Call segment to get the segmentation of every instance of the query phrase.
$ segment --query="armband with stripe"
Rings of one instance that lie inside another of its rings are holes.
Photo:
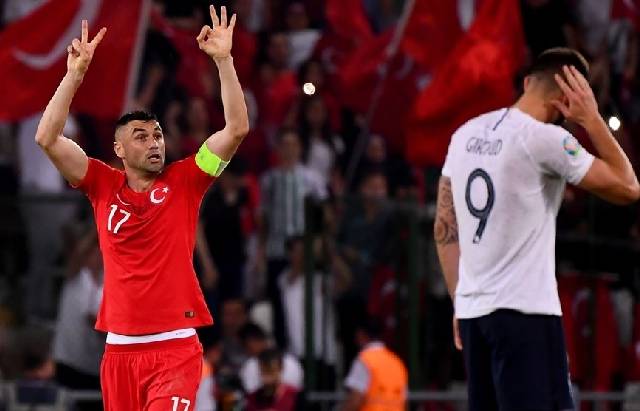
[[[195,157],[195,161],[197,165],[202,171],[211,176],[215,177],[219,177],[220,175],[230,162],[224,161],[218,156],[210,151],[205,142],[200,148],[198,152]]]

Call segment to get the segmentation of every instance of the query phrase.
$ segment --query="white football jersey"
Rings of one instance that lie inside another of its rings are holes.
[[[590,168],[594,157],[584,149],[570,133],[561,127],[540,122],[516,108],[506,108],[476,117],[459,128],[452,137],[442,175],[450,178],[457,222],[460,248],[459,278],[455,298],[455,310],[458,318],[473,318],[485,315],[502,308],[517,310],[524,313],[562,315],[555,276],[555,249],[556,217],[562,201],[565,183],[578,184]]]

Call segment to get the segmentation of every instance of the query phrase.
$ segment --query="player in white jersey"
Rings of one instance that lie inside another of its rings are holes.
[[[595,98],[587,80],[588,64],[578,52],[562,48],[548,50],[537,58],[524,81],[524,92],[514,106],[485,114],[470,120],[453,134],[439,184],[436,221],[434,231],[440,262],[455,309],[454,332],[456,347],[463,349],[469,380],[469,410],[474,411],[544,411],[573,409],[561,321],[561,311],[555,277],[555,241],[556,219],[567,181],[616,204],[627,204],[640,198],[640,188],[631,164],[600,116]],[[586,151],[568,131],[556,125],[567,119],[586,129],[597,153],[597,158]]]

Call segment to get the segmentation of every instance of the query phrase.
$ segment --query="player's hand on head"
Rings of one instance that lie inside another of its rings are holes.
[[[220,12],[220,17],[218,17],[215,7],[211,4],[210,8],[210,12],[213,28],[208,25],[203,26],[197,40],[200,49],[214,59],[223,59],[229,56],[232,46],[232,38],[237,16],[234,13],[229,22],[227,18],[226,6],[222,6]]]
[[[107,30],[106,28],[102,28],[91,41],[89,41],[88,32],[88,24],[87,20],[82,20],[82,26],[81,39],[73,39],[72,44],[67,47],[68,54],[67,63],[67,67],[68,71],[81,75],[85,74],[89,66],[97,47],[102,40]]]
[[[561,112],[566,119],[581,125],[594,118],[592,116],[599,116],[597,103],[593,92],[586,78],[573,66],[563,66],[563,72],[565,77],[556,74],[555,79],[564,95],[564,99],[551,101],[552,105]]]

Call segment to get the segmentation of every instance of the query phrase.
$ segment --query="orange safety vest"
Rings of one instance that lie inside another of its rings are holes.
[[[405,411],[406,398],[408,387],[408,374],[405,366],[400,358],[384,346],[377,346],[365,349],[359,354],[359,359],[366,367],[369,372],[370,378],[369,386],[368,390],[365,394],[365,401],[360,411]]]
[[[213,374],[213,369],[211,366],[208,361],[206,361],[203,357],[202,363],[201,382]]]

